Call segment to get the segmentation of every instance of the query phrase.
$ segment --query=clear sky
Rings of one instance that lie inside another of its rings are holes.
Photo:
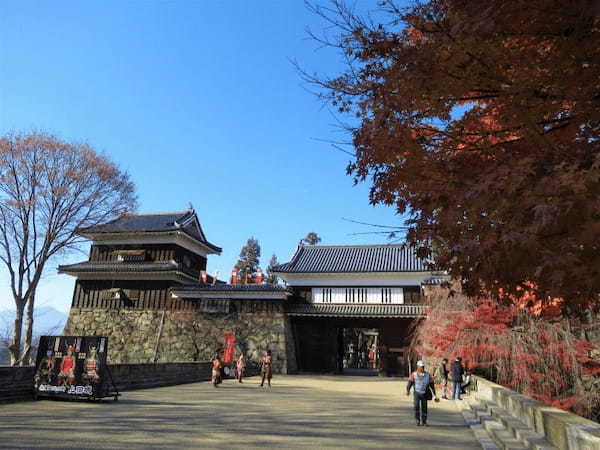
[[[315,230],[326,244],[386,242],[383,236],[351,234],[373,229],[343,221],[343,217],[380,224],[398,224],[402,220],[389,208],[368,205],[368,184],[356,186],[344,170],[350,158],[324,141],[344,139],[334,114],[317,100],[300,79],[289,59],[297,59],[309,72],[334,73],[341,69],[340,57],[307,38],[306,26],[321,31],[326,25],[306,9],[302,0],[253,1],[189,1],[3,2],[0,6],[0,132],[46,130],[68,140],[86,141],[107,154],[129,172],[138,189],[141,212],[184,210],[191,201],[209,240],[224,248],[222,255],[209,257],[209,273],[219,270],[222,277],[227,277],[247,237],[256,236],[262,247],[261,265],[265,268],[274,252],[281,262],[287,261],[301,237]],[[49,266],[37,296],[37,305],[69,310],[74,280]],[[1,268],[0,309],[12,308],[5,268]],[[75,254],[54,264],[87,259],[84,254]]]

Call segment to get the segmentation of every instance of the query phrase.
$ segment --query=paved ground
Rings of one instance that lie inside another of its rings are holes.
[[[50,401],[26,402],[0,406],[0,448],[113,448],[117,449],[188,448],[337,448],[468,449],[482,449],[451,400],[430,405],[430,428],[416,427],[413,419],[411,398],[404,396],[405,385],[403,381],[373,377],[295,376],[276,376],[271,389],[260,388],[255,377],[241,385],[229,380],[215,390],[208,382],[124,393],[119,402],[106,401],[101,403]]]

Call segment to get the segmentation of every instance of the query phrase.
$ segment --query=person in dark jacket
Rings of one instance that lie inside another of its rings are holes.
[[[462,384],[464,372],[464,368],[462,365],[462,359],[458,356],[452,364],[451,369],[451,374],[453,385],[453,393],[452,398],[456,400],[456,399],[461,400]]]
[[[435,392],[435,385],[433,377],[429,373],[425,371],[425,365],[424,361],[420,360],[417,363],[417,370],[411,374],[408,381],[406,395],[409,396],[411,388],[414,386],[414,409],[417,426],[427,426],[427,401],[433,397],[435,397],[435,402],[439,401]],[[432,395],[429,395],[429,390]]]

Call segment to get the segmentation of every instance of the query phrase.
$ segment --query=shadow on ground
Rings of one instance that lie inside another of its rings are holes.
[[[284,448],[343,448],[472,449],[481,448],[460,414],[449,400],[431,407],[429,428],[415,427],[411,400],[403,395],[406,384],[398,379],[322,376],[281,376],[274,379],[274,388],[260,388],[256,377],[241,384],[229,381],[214,389],[208,382],[123,393],[121,401],[100,403],[45,401],[20,403],[4,406],[0,414],[0,448],[191,448],[254,448],[261,447]]]

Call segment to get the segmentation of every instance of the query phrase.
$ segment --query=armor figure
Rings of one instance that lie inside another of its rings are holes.
[[[70,386],[74,384],[75,380],[75,358],[73,355],[73,345],[68,345],[67,350],[67,354],[62,360],[60,366],[60,371],[57,378],[58,385],[63,384],[66,386]]]
[[[99,382],[99,377],[98,373],[99,367],[97,355],[97,350],[95,346],[91,346],[89,350],[89,356],[85,359],[84,373],[82,378],[86,381],[93,383]]]
[[[35,386],[38,387],[43,383],[51,383],[51,379],[52,377],[55,364],[55,360],[52,356],[52,351],[50,350],[46,352],[46,356],[40,362],[37,372],[35,376]]]

